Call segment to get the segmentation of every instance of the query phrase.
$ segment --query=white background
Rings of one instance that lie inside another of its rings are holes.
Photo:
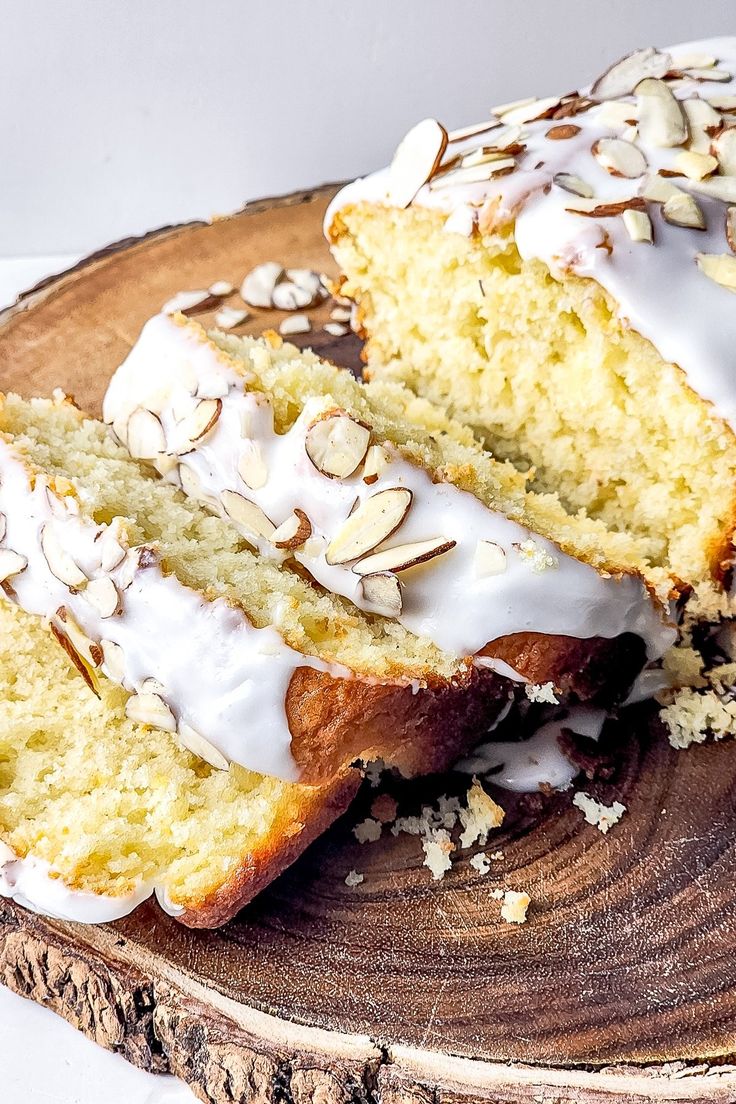
[[[432,114],[451,127],[482,118],[493,103],[527,95],[565,92],[593,78],[615,58],[642,44],[662,45],[736,30],[736,0],[238,0],[0,0],[0,305],[45,274],[106,243],[163,224],[230,211],[247,200],[357,175],[386,162],[401,135],[417,119]],[[0,1061],[3,1104],[167,1104],[192,1099],[184,1089],[129,1069],[120,1059],[96,1050],[50,1014],[0,991]]]

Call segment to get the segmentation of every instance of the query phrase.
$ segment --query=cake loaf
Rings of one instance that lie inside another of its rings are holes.
[[[339,291],[355,301],[371,378],[397,379],[447,408],[475,430],[497,454],[533,471],[534,487],[557,490],[566,504],[640,538],[650,561],[689,583],[730,580],[736,497],[736,300],[736,38],[721,38],[660,50],[644,48],[617,62],[581,92],[501,105],[479,123],[449,132],[433,119],[423,120],[401,142],[391,167],[343,188],[329,209],[325,228],[344,275]]]
[[[509,681],[445,652],[392,621],[370,615],[271,560],[254,553],[233,526],[213,516],[128,456],[102,424],[86,417],[67,399],[26,401],[6,395],[0,414],[0,578],[6,594],[26,611],[51,621],[51,630],[89,686],[96,691],[100,675],[120,684],[131,694],[126,708],[130,718],[163,730],[214,765],[225,768],[231,763],[285,780],[318,784],[336,775],[355,760],[380,758],[408,774],[444,769],[508,705]]]
[[[103,679],[96,694],[82,682],[41,621],[8,602],[0,601],[0,857],[0,893],[37,912],[83,923],[103,923],[119,918],[154,893],[162,907],[181,922],[192,927],[213,927],[225,922],[298,856],[345,808],[359,785],[359,771],[349,769],[321,787],[297,785],[232,766],[229,772],[213,769],[160,729],[134,721],[126,713],[127,692]]]
[[[104,402],[104,417],[133,455],[155,467],[163,477],[235,527],[265,561],[281,563],[392,631],[400,627],[451,662],[467,664],[584,700],[617,700],[646,660],[657,659],[675,636],[665,610],[635,566],[639,549],[631,537],[609,533],[602,523],[568,515],[555,497],[529,494],[522,474],[482,452],[468,431],[397,385],[361,385],[350,374],[281,342],[208,334],[195,322],[161,314],[147,323],[135,347],[111,380]]]

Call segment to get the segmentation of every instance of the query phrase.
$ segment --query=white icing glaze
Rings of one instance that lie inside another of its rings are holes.
[[[604,710],[581,706],[569,710],[564,716],[544,724],[529,739],[517,742],[503,741],[485,743],[476,748],[472,756],[459,763],[456,769],[467,773],[488,775],[488,781],[508,791],[525,793],[538,791],[543,783],[558,789],[567,789],[580,771],[562,752],[557,738],[564,727],[596,741],[599,737],[607,715]]]
[[[69,888],[59,876],[54,874],[48,863],[30,854],[23,858],[17,857],[4,843],[0,843],[0,896],[8,898],[34,912],[59,919],[86,924],[108,923],[127,915],[152,894],[151,886],[145,883],[130,893],[116,897],[96,894]]]
[[[311,667],[341,677],[350,677],[350,671],[291,649],[275,628],[255,628],[242,611],[232,607],[223,599],[208,601],[170,575],[164,575],[155,558],[151,565],[136,571],[131,584],[123,590],[126,563],[105,574],[100,567],[100,544],[112,534],[110,526],[99,526],[74,511],[75,501],[52,494],[41,477],[31,486],[28,470],[10,444],[0,439],[0,512],[8,519],[4,546],[28,558],[28,567],[11,581],[19,605],[28,612],[50,619],[64,605],[92,641],[109,640],[123,648],[125,689],[138,692],[147,678],[155,678],[164,686],[164,697],[179,723],[187,723],[229,759],[253,771],[295,781],[299,774],[290,749],[291,739],[285,711],[285,695],[296,668]],[[52,573],[42,551],[40,533],[48,525],[90,580],[108,573],[121,591],[121,612],[104,619],[81,592],[74,593]]]
[[[447,229],[467,225],[467,209],[478,210],[489,200],[499,200],[498,221],[515,219],[515,238],[522,258],[542,260],[558,278],[568,271],[594,279],[614,297],[621,319],[651,341],[664,359],[680,366],[694,392],[713,403],[719,415],[736,430],[736,306],[732,292],[705,276],[696,265],[696,252],[730,254],[725,232],[725,203],[702,195],[693,181],[681,176],[670,182],[695,196],[707,219],[706,231],[687,229],[664,222],[659,204],[649,202],[647,210],[654,224],[654,246],[630,240],[621,217],[595,219],[567,213],[580,200],[550,182],[556,173],[563,171],[580,177],[594,189],[596,203],[607,203],[638,195],[644,178],[630,180],[610,175],[591,154],[591,145],[601,137],[620,137],[626,127],[606,125],[604,108],[597,106],[562,122],[581,127],[579,135],[562,141],[544,137],[554,122],[548,119],[524,124],[521,140],[526,146],[513,173],[482,182],[422,188],[413,203],[447,212],[454,219]],[[728,83],[686,80],[672,89],[680,101],[695,95],[703,99],[736,94],[736,37],[722,37],[680,45],[669,50],[676,68],[678,57],[697,51],[716,56],[718,68],[732,73]],[[387,202],[389,170],[382,170],[347,186],[336,196],[326,214],[325,225],[328,231],[334,215],[341,207],[363,201]],[[636,142],[647,158],[649,172],[673,168],[680,148],[657,148],[638,137]],[[494,139],[491,133],[451,146],[452,154],[468,151]],[[630,105],[635,116],[636,96],[620,97]],[[605,233],[613,249],[602,248]]]
[[[271,406],[262,394],[246,390],[248,384],[196,323],[182,324],[162,314],[148,321],[137,343],[110,383],[104,406],[105,420],[123,422],[139,405],[155,412],[161,420],[170,452],[176,451],[177,419],[197,404],[193,395],[220,397],[223,405],[217,425],[182,459],[194,470],[206,495],[217,505],[223,490],[235,491],[257,503],[276,526],[298,508],[304,510],[312,523],[312,539],[295,556],[322,585],[366,609],[352,565],[329,565],[324,550],[356,504],[388,487],[407,487],[414,493],[411,507],[399,530],[385,542],[390,546],[437,537],[456,540],[453,550],[421,566],[401,573],[404,607],[399,619],[412,633],[432,639],[440,648],[458,657],[471,656],[495,639],[523,630],[585,639],[598,636],[609,639],[630,631],[645,639],[650,659],[662,654],[674,639],[674,629],[664,623],[640,579],[630,576],[606,577],[452,484],[433,482],[429,474],[386,445],[390,460],[374,484],[366,486],[359,471],[342,481],[325,476],[312,464],[304,448],[307,428],[326,407],[324,399],[307,399],[299,417],[288,433],[275,434]],[[506,570],[499,574],[477,578],[474,561],[478,540],[491,541],[505,550]],[[238,474],[239,459],[255,441],[269,474],[263,488],[248,489]],[[284,558],[269,540],[257,540],[262,555]],[[164,477],[179,484],[176,467]]]

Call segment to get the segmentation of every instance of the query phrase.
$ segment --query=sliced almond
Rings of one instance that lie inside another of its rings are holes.
[[[126,716],[134,722],[169,732],[175,732],[177,727],[175,717],[168,705],[158,694],[142,692],[132,695],[127,701],[125,707]]]
[[[670,55],[658,51],[650,46],[636,51],[622,58],[605,71],[602,76],[595,81],[591,88],[591,95],[598,100],[607,100],[618,99],[631,93],[642,80],[649,77],[664,77],[671,67],[672,62]]]
[[[225,330],[230,330],[235,328],[247,321],[250,317],[248,310],[235,308],[231,306],[223,306],[214,314],[214,322],[216,327]]]
[[[581,96],[576,94],[567,97],[563,97],[559,106],[551,113],[549,117],[556,120],[568,118],[577,116],[586,112],[595,105],[595,101],[585,96]]]
[[[272,306],[272,296],[276,287],[286,274],[283,266],[276,262],[266,262],[257,266],[248,273],[241,284],[240,293],[243,300],[250,306],[268,308]]]
[[[647,161],[640,149],[632,143],[618,138],[603,138],[595,142],[592,148],[593,154],[601,165],[612,175],[625,178],[636,178],[642,176],[647,168]]]
[[[477,210],[468,204],[460,204],[455,207],[447,218],[443,225],[443,230],[449,233],[456,233],[468,238],[472,237],[477,221]]]
[[[243,481],[250,489],[257,490],[264,486],[268,477],[268,471],[264,461],[259,443],[255,441],[247,440],[243,444],[243,450],[238,462],[238,473]]]
[[[664,203],[671,198],[682,196],[688,194],[665,178],[657,173],[647,177],[641,190],[642,198],[653,202]]]
[[[574,195],[584,198],[594,198],[594,189],[577,175],[565,172],[558,172],[553,178],[553,183],[564,190]]]
[[[128,551],[119,569],[117,580],[120,590],[126,590],[131,586],[138,572],[158,564],[158,557],[154,549],[146,546],[139,546]]]
[[[688,150],[681,152],[676,156],[674,164],[676,170],[682,173],[685,177],[695,180],[701,180],[715,172],[719,168],[717,159],[710,154],[695,152]]]
[[[199,441],[211,431],[217,423],[222,413],[222,399],[204,399],[198,402],[194,410],[183,419],[177,426],[177,431],[184,440],[194,443]]]
[[[400,580],[393,574],[387,572],[362,576],[358,584],[361,608],[369,612],[390,618],[397,618],[402,614],[403,603]]]
[[[231,295],[235,291],[233,284],[225,280],[217,280],[210,285],[208,290],[211,295],[221,298]]]
[[[503,547],[494,542],[486,540],[478,540],[474,558],[474,570],[477,578],[483,578],[498,575],[504,573],[507,567],[507,557]]]
[[[103,661],[103,669],[106,676],[112,681],[118,684],[122,684],[126,671],[124,655],[122,647],[116,643],[110,640],[101,640],[100,645],[102,651]]]
[[[161,309],[163,314],[173,314],[179,312],[186,314],[203,312],[218,304],[218,296],[205,289],[197,289],[195,290],[185,290],[177,293],[165,303]]]
[[[700,207],[692,196],[684,192],[667,199],[662,208],[662,215],[667,222],[677,226],[700,230],[706,230],[706,220]]]
[[[635,242],[653,243],[653,229],[650,217],[645,211],[633,209],[625,209],[622,215],[624,225],[631,240]]]
[[[736,95],[730,94],[713,93],[709,92],[707,99],[711,106],[719,111],[728,113],[736,111]]]
[[[499,116],[502,123],[506,125],[521,125],[547,116],[560,106],[560,97],[550,97],[538,99],[512,107]]]
[[[314,305],[314,296],[310,291],[291,281],[286,280],[278,284],[274,289],[272,295],[272,306],[277,309],[289,311],[297,311]]]
[[[333,322],[327,322],[324,326],[324,331],[334,337],[345,337],[350,331],[349,327],[343,323]]]
[[[717,159],[719,171],[724,175],[731,176],[736,176],[736,127],[730,127],[723,130],[714,138],[712,147],[714,155]]]
[[[288,268],[286,271],[287,280],[311,295],[312,299],[311,305],[315,305],[320,302],[328,296],[323,284],[319,273],[309,268]]]
[[[120,605],[120,596],[114,583],[111,578],[104,576],[90,581],[84,591],[84,597],[96,610],[103,619],[113,616],[118,610]]]
[[[727,203],[736,203],[736,175],[715,175],[707,179],[700,181],[693,181],[690,186],[700,194],[707,195]]]
[[[127,443],[127,447],[132,457],[138,459],[153,460],[161,453],[166,452],[166,440],[163,427],[158,417],[149,410],[139,406],[131,414],[127,422],[126,437],[121,439]]]
[[[434,190],[467,185],[486,181],[497,175],[507,173],[515,168],[516,162],[514,157],[506,157],[498,159],[489,159],[482,164],[476,165],[470,165],[456,169],[442,176],[438,176],[431,181],[430,188]]]
[[[551,140],[565,140],[573,138],[581,131],[580,127],[574,124],[561,124],[552,127],[546,131],[546,137]]]
[[[26,557],[10,549],[0,549],[0,583],[6,582],[7,580],[20,574],[26,569],[28,561]]]
[[[665,82],[655,78],[646,78],[636,85],[639,133],[644,142],[661,148],[668,148],[684,144],[688,137],[688,128],[687,121],[679,102]]]
[[[736,256],[729,254],[715,254],[697,253],[696,258],[697,264],[703,273],[712,280],[731,291],[736,291]]]
[[[711,103],[698,97],[690,97],[680,102],[691,129],[719,126],[721,122],[721,116]]]
[[[343,564],[365,555],[393,534],[404,521],[412,502],[412,491],[398,487],[384,489],[364,500],[350,516],[328,546],[325,556],[328,565]]]
[[[468,140],[483,134],[499,127],[498,119],[490,118],[479,123],[473,124],[448,132],[447,139],[450,144]]]
[[[434,538],[429,540],[409,543],[369,555],[354,565],[352,570],[361,575],[387,572],[399,572],[429,561],[448,552],[456,545],[456,541],[443,538]]]
[[[288,550],[295,550],[301,548],[310,537],[312,532],[312,527],[308,517],[301,509],[295,508],[293,512],[273,533],[271,539],[275,547]]]
[[[341,412],[327,415],[309,427],[305,439],[306,452],[314,466],[323,474],[335,478],[346,478],[353,474],[364,459],[370,442],[370,429],[348,415]]]
[[[390,203],[401,208],[408,207],[422,186],[430,179],[442,160],[448,141],[447,131],[436,120],[428,118],[415,125],[406,135],[399,145],[394,155],[389,172],[388,197]]]
[[[66,631],[55,620],[51,620],[49,624],[51,633],[62,648],[91,691],[99,698],[99,693],[96,679],[91,665],[84,660],[75,647]]]
[[[711,68],[716,65],[716,58],[713,56],[704,52],[692,51],[682,54],[678,54],[672,58],[672,64],[679,70],[694,68],[698,68],[702,69]]]
[[[55,578],[71,589],[81,589],[87,582],[87,577],[71,556],[62,546],[53,528],[47,524],[41,529],[41,548],[50,571]]]
[[[256,536],[270,540],[277,528],[268,518],[260,506],[236,492],[225,489],[221,496],[222,504],[227,515],[246,538]]]
[[[279,333],[283,336],[289,336],[309,332],[311,329],[311,322],[308,315],[299,313],[283,319],[279,325]]]
[[[330,311],[330,317],[333,321],[349,323],[351,319],[352,312],[350,308],[339,306]]]
[[[730,82],[733,78],[733,74],[727,70],[710,67],[689,67],[681,74],[687,79],[704,82],[709,81],[723,83]]]
[[[383,445],[372,445],[368,450],[366,454],[363,472],[363,482],[370,485],[376,482],[391,460]]]
[[[174,471],[178,465],[178,456],[161,453],[153,462],[153,466],[158,473],[164,477]]]
[[[570,212],[587,217],[602,218],[615,217],[622,214],[626,211],[646,212],[646,204],[642,197],[632,197],[626,200],[604,204],[585,209],[567,208]]]
[[[596,118],[602,125],[612,128],[618,129],[630,124],[636,117],[636,108],[634,104],[627,101],[612,100],[602,103]]]
[[[497,105],[491,108],[491,114],[497,118],[513,110],[530,105],[536,102],[536,97],[528,97]]]
[[[184,748],[216,769],[226,771],[230,770],[230,763],[222,753],[188,724],[181,722],[178,728],[178,740]]]
[[[732,252],[736,253],[736,207],[728,207],[726,213],[726,235],[729,246]]]
[[[161,696],[165,695],[165,687],[161,682],[153,677],[149,677],[144,680],[139,688],[139,693],[152,693]]]

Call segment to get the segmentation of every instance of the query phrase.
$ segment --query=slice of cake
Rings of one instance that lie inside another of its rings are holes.
[[[675,636],[662,608],[637,570],[638,547],[628,536],[608,532],[602,523],[569,516],[554,497],[527,493],[524,476],[482,452],[468,431],[397,385],[360,384],[350,374],[282,342],[208,334],[197,323],[161,314],[148,322],[132,352],[113,377],[104,402],[104,416],[133,455],[154,466],[170,482],[226,520],[271,564],[278,563],[372,618],[377,631],[406,631],[450,662],[488,667],[515,680],[550,685],[550,692],[614,698],[646,660],[658,658]]]
[[[379,758],[409,774],[442,769],[508,704],[508,680],[444,651],[394,621],[362,612],[343,598],[254,553],[232,525],[209,513],[133,460],[112,439],[107,426],[86,417],[67,399],[24,401],[13,395],[5,397],[0,416],[0,586],[21,608],[51,622],[52,632],[91,689],[98,690],[99,675],[122,685],[132,694],[125,709],[132,720],[163,730],[214,765],[226,768],[230,762],[289,781],[319,783],[339,773],[354,760]]]
[[[643,49],[623,59],[579,93],[503,105],[477,124],[449,133],[434,120],[424,120],[400,144],[391,167],[343,188],[328,211],[326,231],[344,275],[339,292],[355,301],[371,378],[397,379],[443,406],[473,428],[501,456],[531,473],[536,488],[558,491],[564,502],[642,540],[649,560],[690,583],[730,576],[736,497],[736,79],[736,38],[722,38],[663,50]]]
[[[132,720],[126,713],[127,694],[108,680],[101,681],[96,694],[83,684],[40,620],[4,601],[0,606],[0,894],[39,912],[81,922],[97,923],[119,918],[155,892],[163,908],[191,927],[210,927],[222,924],[285,868],[300,852],[344,810],[359,784],[358,772],[351,769],[322,787],[299,786],[232,766],[229,772],[213,769],[161,730]]]

